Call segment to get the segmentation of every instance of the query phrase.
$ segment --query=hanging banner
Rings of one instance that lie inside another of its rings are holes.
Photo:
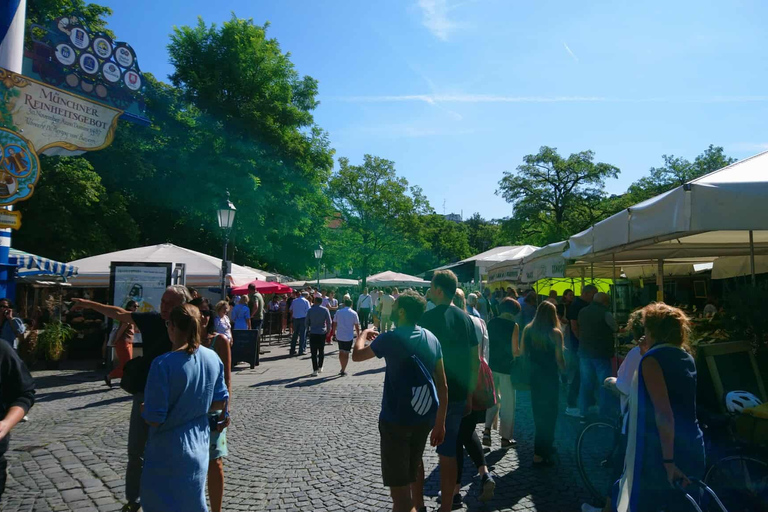
[[[122,113],[119,109],[89,100],[22,75],[0,68],[0,125],[22,134],[34,147],[38,153],[58,154],[54,148],[61,148],[68,151],[91,151],[105,148],[112,142],[119,118]]]
[[[33,147],[27,139],[8,129],[0,128],[0,205],[5,206],[28,199],[34,193],[34,187],[38,180],[40,167],[38,158]],[[20,225],[20,221],[12,221],[6,218],[6,222],[10,221]]]
[[[21,213],[18,211],[12,211],[0,209],[0,228],[20,229],[21,225]]]

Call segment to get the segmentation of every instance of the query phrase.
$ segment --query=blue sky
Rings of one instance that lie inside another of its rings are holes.
[[[195,24],[198,15],[208,22],[222,23],[234,13],[239,17],[271,22],[270,33],[291,56],[299,72],[319,79],[321,104],[314,119],[329,132],[336,154],[360,163],[365,152],[394,160],[399,173],[422,187],[437,212],[470,214],[476,211],[489,218],[509,216],[512,208],[493,193],[504,170],[514,170],[524,155],[537,152],[542,144],[557,147],[561,154],[593,149],[597,159],[621,168],[621,177],[606,184],[607,192],[620,193],[669,153],[692,159],[711,143],[724,146],[729,155],[740,158],[768,149],[767,31],[768,3],[757,0],[646,2],[611,1],[431,0],[205,0],[100,0],[114,10],[109,28],[136,49],[141,68],[164,80],[172,71],[165,49],[173,26]]]

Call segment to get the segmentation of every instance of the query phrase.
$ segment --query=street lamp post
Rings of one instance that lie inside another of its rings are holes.
[[[228,190],[226,199],[217,211],[218,222],[220,229],[222,229],[224,237],[221,276],[221,297],[223,301],[226,297],[226,273],[228,265],[227,264],[227,252],[228,240],[235,217],[236,209],[230,200]]]
[[[320,290],[320,277],[321,261],[323,254],[323,249],[322,245],[318,244],[318,248],[314,250],[314,254],[317,261],[317,289]]]

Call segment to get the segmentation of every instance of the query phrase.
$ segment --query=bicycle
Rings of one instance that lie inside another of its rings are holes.
[[[710,433],[713,428],[705,428],[707,448],[707,467],[703,481],[718,495],[723,503],[730,512],[748,512],[760,510],[768,510],[768,449],[756,443],[742,439],[736,434],[735,424],[738,416],[731,415],[715,422],[723,426],[724,436],[717,438]],[[724,446],[717,446],[717,442],[722,440]]]
[[[601,418],[586,425],[578,437],[576,445],[576,453],[577,465],[580,475],[592,497],[598,502],[603,502],[611,493],[612,486],[621,474],[623,468],[624,448],[621,433],[622,418],[620,414],[615,420]]]

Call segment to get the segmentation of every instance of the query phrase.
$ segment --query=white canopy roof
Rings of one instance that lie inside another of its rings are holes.
[[[386,286],[407,287],[411,286],[418,287],[425,287],[430,285],[430,282],[417,277],[391,271],[385,271],[367,278],[366,283],[371,286]]]
[[[221,272],[221,259],[188,249],[169,244],[160,244],[151,246],[142,247],[98,255],[70,262],[68,263],[79,268],[79,274],[70,280],[73,286],[82,287],[109,287],[110,262],[165,262],[186,264],[186,283],[191,286],[200,287],[220,286]],[[232,273],[228,275],[229,285],[237,286],[249,283],[255,280],[267,280],[267,276],[263,274],[232,263]]]
[[[581,259],[589,261],[610,261],[615,255],[616,261],[749,255],[749,231],[753,230],[755,253],[768,254],[768,209],[765,204],[768,193],[768,152],[764,152],[699,178],[620,212],[569,239],[569,247],[563,255],[568,259]]]
[[[349,279],[334,277],[336,278],[328,278],[319,280],[321,287],[357,287],[359,284],[357,280],[353,279]],[[317,281],[308,280],[306,285],[316,285]]]

